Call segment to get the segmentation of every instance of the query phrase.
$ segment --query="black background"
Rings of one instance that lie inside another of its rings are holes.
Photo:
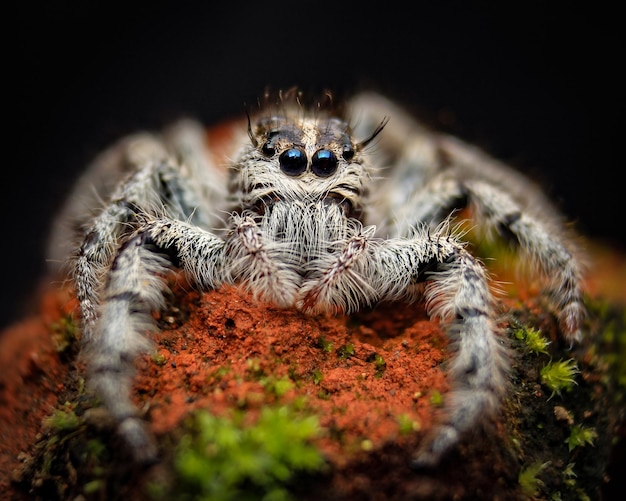
[[[225,2],[168,2],[70,1],[30,3],[17,13],[5,15],[5,31],[14,30],[5,47],[5,120],[10,135],[4,142],[2,197],[2,261],[5,272],[0,317],[3,326],[29,310],[36,281],[45,268],[44,244],[51,219],[79,172],[95,153],[115,139],[138,128],[158,126],[186,113],[210,123],[242,112],[268,85],[275,89],[297,85],[306,90],[335,89],[343,93],[366,86],[385,92],[431,120],[446,117],[443,128],[479,145],[541,181],[563,211],[585,235],[624,249],[626,243],[623,228],[622,134],[624,82],[617,72],[624,63],[621,15],[600,3],[549,2],[534,0],[515,2],[374,2],[277,1]]]

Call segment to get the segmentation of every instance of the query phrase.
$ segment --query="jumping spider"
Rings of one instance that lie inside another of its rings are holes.
[[[448,370],[454,385],[446,398],[443,417],[415,454],[415,466],[434,465],[468,431],[498,411],[506,387],[508,356],[495,321],[494,302],[485,268],[467,249],[460,236],[446,230],[451,212],[469,206],[476,225],[513,243],[545,279],[563,337],[570,343],[580,340],[584,309],[581,290],[582,270],[578,253],[564,229],[561,218],[537,188],[520,173],[459,140],[431,131],[382,96],[367,92],[350,99],[342,112],[320,103],[310,107],[301,103],[298,93],[285,93],[267,101],[231,141],[230,169],[224,169],[207,143],[204,129],[195,122],[181,121],[158,135],[143,133],[124,139],[99,156],[79,182],[60,220],[78,222],[81,240],[71,259],[72,277],[80,304],[89,382],[118,423],[118,430],[138,461],[153,461],[158,454],[153,439],[130,398],[134,357],[151,347],[144,333],[153,328],[150,312],[163,306],[164,276],[169,269],[180,268],[202,291],[237,281],[259,298],[309,313],[354,311],[381,301],[424,301],[430,316],[441,318],[455,351]],[[50,249],[65,252],[70,239],[61,228]]]

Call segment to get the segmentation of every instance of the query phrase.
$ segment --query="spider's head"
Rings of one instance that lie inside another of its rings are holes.
[[[353,138],[348,122],[338,112],[317,107],[309,109],[297,104],[281,102],[279,112],[262,113],[253,121],[249,119],[248,132],[250,142],[244,149],[241,157],[234,167],[231,191],[241,194],[244,208],[251,208],[257,212],[278,201],[322,201],[341,205],[348,217],[359,217],[365,192],[365,183],[368,173],[362,152],[365,146],[382,130],[384,123],[367,139],[359,142]]]

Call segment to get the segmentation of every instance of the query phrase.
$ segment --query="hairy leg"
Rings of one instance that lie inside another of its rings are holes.
[[[100,292],[98,284],[102,283],[104,275],[109,267],[124,236],[130,234],[137,223],[137,216],[141,211],[193,220],[195,224],[208,224],[212,221],[207,214],[209,210],[200,199],[203,184],[190,182],[190,177],[206,166],[201,160],[199,131],[190,124],[180,124],[169,132],[167,144],[158,137],[146,134],[139,135],[130,140],[123,140],[104,155],[109,161],[103,165],[109,169],[125,173],[126,178],[110,196],[103,208],[84,230],[82,243],[74,259],[72,272],[76,285],[83,318],[83,335],[87,340],[92,337],[94,324],[97,318]],[[98,163],[94,168],[98,175],[103,168]],[[85,183],[93,179],[93,175],[86,178]]]
[[[497,236],[521,251],[525,260],[538,270],[548,283],[550,296],[564,336],[569,342],[580,341],[582,324],[585,312],[582,296],[583,263],[570,238],[555,220],[539,216],[537,211],[529,210],[508,193],[482,179],[467,179],[462,182],[450,172],[434,178],[434,179],[412,197],[398,218],[398,230],[401,234],[408,232],[412,217],[434,226],[440,223],[445,214],[455,208],[470,206],[479,231],[487,237]]]
[[[267,238],[261,227],[251,216],[233,216],[233,230],[228,242],[228,255],[232,263],[230,274],[233,280],[240,280],[255,297],[274,302],[279,306],[287,307],[292,306],[302,279],[297,270],[297,262],[290,261],[290,256],[287,243],[280,243]]]
[[[403,282],[406,289],[410,287],[407,277],[417,280],[426,280],[425,298],[429,314],[443,320],[454,354],[449,366],[449,373],[452,379],[452,389],[446,397],[442,420],[426,438],[415,456],[414,465],[419,467],[436,464],[443,455],[460,440],[465,432],[482,424],[499,410],[502,397],[505,393],[508,367],[506,352],[494,319],[493,302],[488,283],[487,273],[481,264],[462,247],[454,238],[428,232],[415,235],[407,241],[393,241],[381,247],[375,254],[374,269],[377,275],[385,274],[388,281],[396,284],[384,290],[384,284],[380,284],[383,300],[387,294],[393,296],[399,294],[398,284]]]
[[[155,328],[150,311],[161,309],[163,305],[163,294],[166,287],[164,275],[172,266],[172,262],[190,274],[198,285],[206,289],[213,287],[224,281],[223,269],[225,242],[219,238],[190,224],[167,218],[153,219],[144,214],[141,229],[121,247],[110,268],[107,284],[103,292],[98,318],[94,326],[94,335],[86,342],[83,354],[87,360],[89,383],[118,424],[118,430],[139,462],[150,462],[156,459],[156,449],[152,437],[131,400],[130,393],[136,356],[149,350],[151,344],[145,334]]]
[[[452,390],[447,396],[441,421],[425,439],[415,458],[415,466],[429,466],[437,463],[442,456],[461,439],[462,434],[482,423],[499,410],[502,396],[505,392],[508,366],[506,352],[494,319],[493,304],[486,270],[454,237],[441,231],[433,232],[426,228],[414,231],[409,239],[373,240],[367,233],[353,236],[345,242],[344,252],[335,255],[325,270],[316,276],[317,283],[308,284],[305,299],[310,298],[332,305],[351,305],[355,297],[362,301],[364,290],[374,290],[374,296],[366,293],[367,298],[373,300],[386,300],[415,299],[414,294],[417,283],[425,282],[425,298],[429,314],[443,320],[454,355],[449,366],[449,373],[452,379]]]
[[[116,152],[117,160],[125,163],[129,172],[125,182],[116,190],[112,194],[106,205],[85,229],[82,242],[72,262],[72,275],[76,284],[77,296],[81,307],[83,330],[83,338],[87,343],[94,335],[94,327],[98,316],[99,298],[104,275],[112,263],[123,235],[131,233],[135,218],[137,207],[158,207],[161,203],[158,188],[155,184],[158,178],[157,172],[167,158],[167,154],[160,142],[148,135],[143,135],[130,142],[125,141],[112,149],[124,149],[121,153]]]
[[[130,239],[120,250],[111,267],[108,283],[103,293],[99,317],[94,326],[94,335],[85,343],[82,355],[87,359],[88,382],[112,416],[118,423],[118,432],[129,446],[132,453],[139,462],[145,463],[154,461],[157,456],[156,446],[130,397],[130,392],[134,370],[134,360],[137,355],[148,350],[151,345],[144,333],[154,328],[150,311],[162,307],[165,283],[162,277],[168,268],[169,261],[145,247],[145,235],[139,235]]]
[[[469,189],[470,197],[480,228],[484,228],[488,232],[492,230],[521,249],[532,265],[540,271],[548,283],[548,290],[563,334],[570,343],[582,340],[582,325],[585,314],[581,286],[583,278],[583,266],[579,253],[561,228],[526,211],[516,203],[514,199],[488,183],[479,181],[471,181],[467,183]]]

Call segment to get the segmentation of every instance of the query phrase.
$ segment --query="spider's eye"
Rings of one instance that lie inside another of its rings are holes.
[[[269,142],[264,143],[262,147],[262,152],[265,156],[270,157],[274,155],[275,151],[275,149],[272,143],[268,141]]]
[[[342,152],[342,156],[346,161],[350,161],[354,156],[354,149],[351,144],[345,144],[343,147]]]
[[[284,173],[290,176],[297,176],[306,170],[308,161],[305,153],[302,149],[296,148],[290,148],[282,153],[279,158],[279,161],[281,169]]]
[[[337,168],[338,161],[335,155],[332,151],[325,149],[320,149],[312,156],[312,170],[315,175],[322,177],[327,177],[333,174]]]

